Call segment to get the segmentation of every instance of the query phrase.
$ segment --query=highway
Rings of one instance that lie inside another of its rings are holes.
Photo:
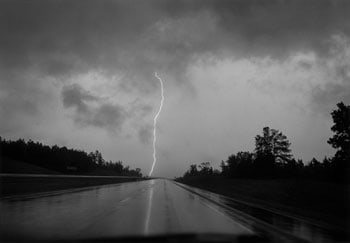
[[[0,232],[2,238],[47,239],[90,239],[113,238],[132,236],[144,236],[193,233],[198,234],[253,235],[260,231],[271,231],[279,237],[295,240],[300,238],[287,234],[237,210],[223,205],[225,199],[211,193],[179,184],[169,180],[161,179],[143,181],[93,187],[85,189],[66,190],[61,194],[44,194],[32,197],[15,197],[0,201]]]

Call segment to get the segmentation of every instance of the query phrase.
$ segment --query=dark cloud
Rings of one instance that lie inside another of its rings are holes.
[[[204,89],[197,92],[199,101],[208,83],[190,75],[198,64],[213,68],[213,72],[221,69],[214,66],[222,62],[268,59],[277,64],[281,64],[297,53],[312,53],[314,59],[299,62],[299,66],[311,76],[322,79],[309,85],[321,84],[305,99],[312,99],[305,109],[311,108],[328,115],[338,101],[349,103],[349,66],[340,63],[330,67],[319,62],[331,62],[339,56],[333,54],[331,36],[336,35],[350,39],[350,0],[273,0],[269,1],[253,0],[149,0],[145,1],[111,0],[44,0],[0,0],[0,100],[1,132],[8,134],[30,134],[36,123],[38,132],[43,138],[57,136],[72,141],[72,134],[82,133],[82,137],[74,136],[76,143],[87,137],[91,138],[90,145],[97,143],[99,132],[95,131],[89,134],[70,127],[67,120],[58,113],[64,108],[77,125],[101,128],[116,134],[124,128],[126,134],[136,134],[142,143],[149,143],[152,135],[151,116],[158,105],[159,85],[154,76],[154,70],[164,77],[169,109],[162,110],[170,135],[166,137],[174,142],[168,143],[169,149],[177,151],[187,135],[200,147],[197,151],[188,146],[183,150],[183,161],[202,153],[203,146],[196,135],[192,136],[191,127],[170,119],[192,107],[201,107],[201,102],[193,102],[188,108],[188,97],[196,97],[196,89]],[[310,88],[307,84],[295,89],[293,85],[278,84],[268,81],[262,74],[258,81],[265,87],[276,87],[276,98],[291,92],[309,92]],[[127,158],[143,161],[146,155],[137,150],[136,142],[132,152],[119,150],[114,144],[111,153],[119,153]],[[218,128],[227,131],[235,131],[232,123],[236,117],[226,118],[226,112],[213,117],[213,125],[221,123],[224,118],[231,126]],[[239,102],[232,102],[242,98],[238,94],[222,101],[223,106],[231,102],[239,113],[242,108]],[[245,101],[246,113],[256,108],[256,103],[251,104],[253,97]],[[219,96],[214,99],[204,99],[206,108],[224,98]],[[231,82],[224,74],[213,74],[213,79]],[[244,125],[254,128],[254,113]],[[191,125],[198,123],[198,128],[205,132],[206,124],[190,121]],[[232,141],[224,141],[220,134],[221,147],[230,146]],[[233,82],[244,82],[243,77],[233,75]],[[107,147],[115,141],[103,141],[100,146]],[[328,71],[316,73],[322,65]],[[290,119],[284,126],[295,127]],[[307,139],[315,138],[313,144],[321,139],[310,135]],[[171,161],[177,162],[181,160],[176,155]],[[196,113],[189,112],[191,118],[196,119]],[[310,154],[310,146],[302,146],[308,148],[305,154]],[[282,70],[280,75],[291,75]],[[337,69],[334,75],[326,74],[333,72],[333,68]],[[277,109],[271,112],[271,117],[277,113]],[[269,71],[262,67],[261,73]],[[98,73],[96,81],[92,74]],[[189,76],[195,80],[192,85]],[[140,153],[139,158],[131,157]],[[120,93],[120,100],[115,99]]]
[[[73,85],[65,86],[62,91],[63,103],[66,108],[72,107],[76,108],[78,113],[86,113],[89,111],[88,104],[87,102],[92,101],[96,101],[99,99],[88,92],[84,90],[83,89],[80,85],[74,84]]]
[[[341,1],[325,0],[318,1],[316,0],[306,1],[298,0],[294,1],[278,0],[269,1],[249,0],[251,1],[239,0],[234,1],[226,0],[217,1],[205,0],[197,0],[185,1],[166,1],[162,5],[163,10],[174,19],[183,18],[187,16],[194,16],[200,11],[207,11],[216,17],[217,23],[216,32],[204,39],[202,43],[196,48],[210,50],[221,48],[234,49],[234,53],[235,57],[242,55],[247,56],[267,55],[276,58],[283,58],[288,56],[292,52],[296,50],[314,50],[321,54],[327,54],[328,48],[327,38],[333,34],[340,33],[349,35],[350,31],[350,23],[348,13],[350,10],[350,3],[345,0]]]
[[[243,1],[239,1],[235,4],[230,4],[229,1],[217,1],[216,11],[220,12],[221,26],[228,32],[234,32],[243,37],[247,48],[256,55],[268,55],[278,57],[280,56],[285,57],[295,50],[315,50],[320,53],[325,52],[328,48],[326,41],[331,35],[340,32],[348,35],[350,32],[350,27],[348,13],[350,9],[350,2],[342,1],[303,1],[299,0],[293,1],[280,1],[249,1],[248,4]]]
[[[136,91],[142,94],[150,94],[154,92],[157,84],[154,80],[154,70],[166,74],[184,90],[193,94],[195,90],[186,76],[186,71],[190,64],[199,59],[219,59],[225,57],[236,58],[258,56],[268,56],[281,60],[296,51],[315,51],[318,56],[329,56],[330,44],[328,40],[334,34],[350,35],[350,23],[349,18],[350,2],[345,0],[311,0],[307,1],[295,0],[291,1],[279,0],[272,1],[242,0],[191,0],[175,1],[171,0],[137,1],[116,0],[94,1],[84,0],[72,1],[58,0],[38,1],[15,1],[5,0],[0,2],[0,84],[8,90],[16,89],[20,92],[30,93],[21,87],[26,73],[35,73],[38,78],[52,77],[64,81],[75,75],[93,70],[103,70],[106,75],[123,74],[119,88],[125,92]],[[63,100],[65,107],[76,107],[76,120],[83,124],[104,127],[114,124],[120,127],[126,116],[126,108],[104,102],[77,87],[71,86],[62,91]],[[335,96],[331,99],[344,98],[339,87],[329,86],[314,92],[314,99],[317,104],[323,96]],[[39,82],[33,81],[30,86],[41,86]],[[7,79],[14,74],[23,78]]]
[[[102,99],[91,94],[75,83],[74,85],[65,86],[62,91],[62,95],[63,103],[64,107],[68,108],[72,107],[75,108],[74,120],[80,124],[89,126],[93,126],[107,129],[116,132],[120,130],[127,116],[127,112],[120,105],[109,103]]]
[[[155,69],[165,70],[180,82],[185,82],[186,78],[183,74],[190,61],[206,52],[217,56],[234,53],[236,57],[242,55],[268,55],[278,57],[286,56],[296,49],[315,49],[321,53],[325,53],[329,49],[326,40],[332,34],[339,32],[348,35],[350,31],[350,23],[349,19],[350,5],[349,1],[242,1],[211,1],[140,1],[136,2],[124,1],[6,1],[0,2],[0,28],[1,32],[0,49],[1,67],[20,68],[38,65],[43,73],[56,76],[85,71],[94,68],[101,68],[113,72],[117,70],[128,73],[124,81],[124,87],[138,88],[145,92],[152,90],[152,76]]]
[[[304,60],[300,60],[298,63],[299,66],[307,70],[310,70],[312,68],[313,64],[311,62]]]
[[[90,122],[94,125],[98,127],[107,127],[121,129],[122,124],[125,120],[126,114],[123,108],[118,105],[106,104],[102,104],[101,106],[97,108],[96,112],[93,116],[93,118]]]

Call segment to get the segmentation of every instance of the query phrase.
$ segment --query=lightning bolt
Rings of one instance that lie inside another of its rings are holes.
[[[156,133],[157,121],[163,106],[164,99],[164,95],[163,82],[162,80],[158,75],[156,71],[154,74],[157,79],[159,80],[161,87],[161,100],[160,104],[159,109],[154,118],[153,133],[153,163],[151,169],[149,173],[149,176],[151,176],[153,172],[154,168],[155,165],[157,161],[156,152]]]

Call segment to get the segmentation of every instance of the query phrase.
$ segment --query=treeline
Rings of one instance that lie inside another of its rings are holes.
[[[60,147],[56,145],[50,147],[41,143],[30,140],[27,142],[22,139],[15,141],[6,140],[0,137],[0,158],[5,158],[5,157],[52,170],[62,173],[75,174],[100,174],[104,172],[111,172],[110,174],[129,176],[142,176],[140,168],[130,169],[129,166],[124,166],[121,161],[113,162],[104,160],[101,153],[97,150],[94,152],[87,153],[81,150],[69,149],[65,147]]]
[[[227,160],[221,162],[221,171],[215,170],[210,166],[210,162],[205,162],[198,165],[192,164],[189,169],[184,175],[183,179],[195,176],[222,176],[232,178],[258,178],[262,179],[275,178],[298,178],[340,182],[349,182],[350,168],[350,106],[347,106],[342,103],[337,104],[337,109],[331,113],[334,123],[331,129],[334,133],[333,137],[328,140],[328,143],[338,150],[332,159],[325,157],[321,162],[314,158],[306,164],[301,160],[294,159],[291,153],[290,146],[291,144],[283,133],[277,130],[267,127],[263,128],[263,134],[255,136],[255,148],[254,152],[240,152],[230,155]]]

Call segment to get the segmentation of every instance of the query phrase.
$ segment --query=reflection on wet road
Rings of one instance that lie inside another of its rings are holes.
[[[217,205],[212,205],[201,198],[187,191],[168,180],[147,180],[149,181],[134,182],[98,187],[88,190],[26,200],[16,200],[12,201],[4,200],[0,202],[1,218],[0,227],[3,235],[12,235],[42,239],[69,239],[90,238],[109,237],[133,235],[144,235],[176,233],[218,233],[251,234],[251,230],[235,221],[220,211]]]
[[[300,221],[244,205],[212,193],[190,187],[178,185],[171,181],[159,179],[102,186],[80,191],[75,191],[58,195],[45,196],[36,198],[4,200],[0,201],[0,231],[3,237],[30,237],[36,239],[69,239],[96,238],[143,235],[190,233],[240,234],[251,235],[259,228],[254,220],[242,220],[242,215],[236,210],[240,210],[257,218],[261,221],[267,222],[291,234],[314,242],[331,241],[337,240],[337,235]]]

